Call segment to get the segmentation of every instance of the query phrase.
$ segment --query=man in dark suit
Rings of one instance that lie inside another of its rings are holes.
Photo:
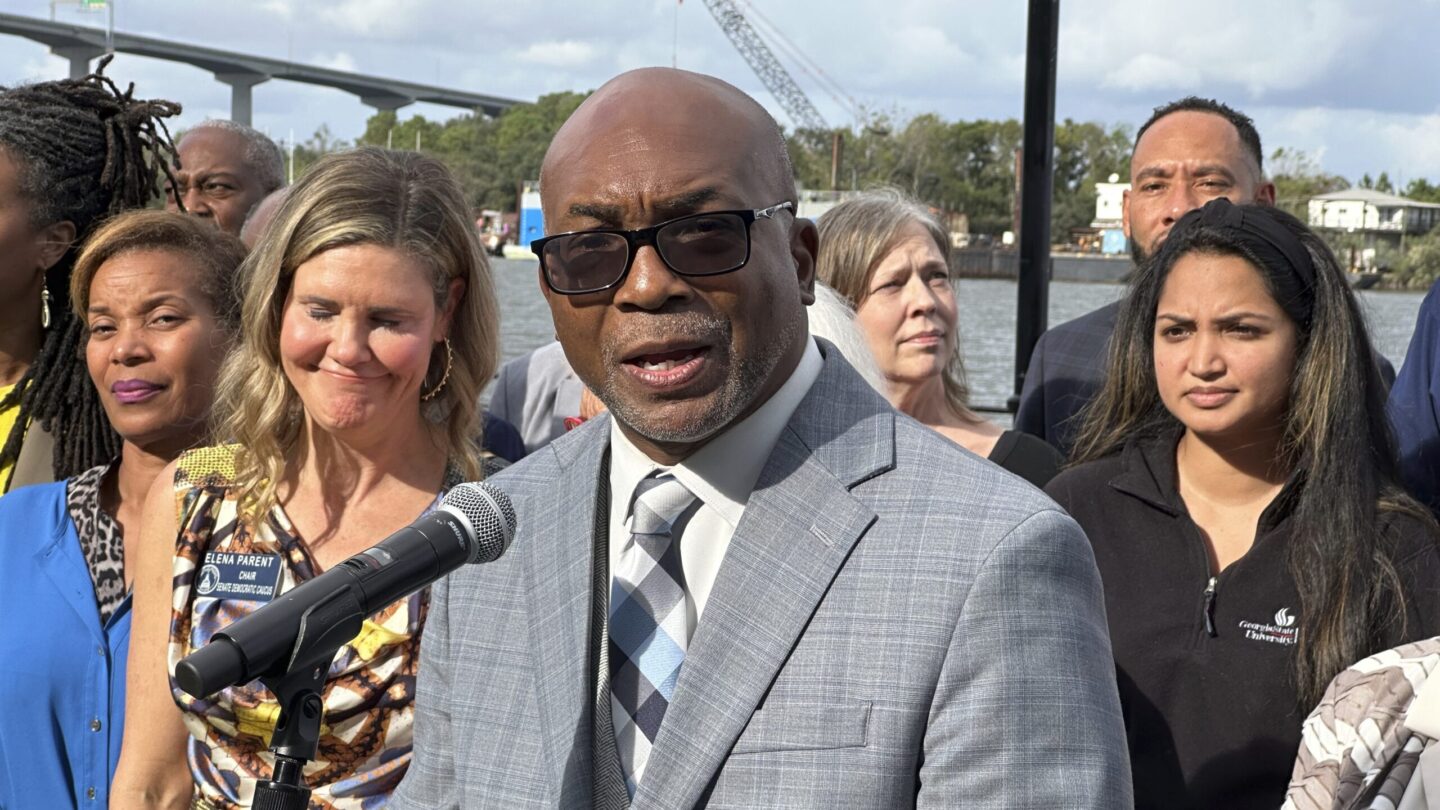
[[[1131,160],[1130,187],[1123,195],[1122,222],[1137,267],[1157,249],[1179,217],[1214,198],[1225,197],[1236,203],[1274,204],[1275,188],[1264,176],[1261,140],[1251,118],[1215,100],[1188,97],[1157,108],[1138,132]],[[1043,438],[1067,456],[1071,453],[1081,410],[1098,392],[1104,380],[1108,345],[1121,303],[1116,302],[1044,332],[1034,348],[1024,383],[1015,422],[1016,428]]]
[[[813,223],[796,217],[793,175],[778,126],[755,101],[717,79],[681,71],[648,68],[618,76],[585,101],[553,139],[541,171],[547,236],[535,244],[557,336],[576,375],[609,409],[492,479],[514,499],[519,529],[509,552],[495,563],[463,569],[436,586],[423,635],[412,765],[394,800],[400,808],[968,807],[1124,808],[1131,805],[1128,763],[1098,578],[1088,543],[1073,521],[1037,490],[892,409],[831,346],[808,335],[804,308],[812,302],[817,238]]]
[[[558,341],[546,344],[502,365],[490,394],[489,410],[492,415],[511,424],[519,430],[526,453],[532,453],[566,433],[566,420],[580,416],[584,386],[576,376],[565,357],[563,349]]]

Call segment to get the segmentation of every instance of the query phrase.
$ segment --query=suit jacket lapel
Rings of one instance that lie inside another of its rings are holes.
[[[560,503],[530,511],[536,526],[522,527],[523,537],[535,547],[526,550],[528,607],[541,732],[555,780],[566,796],[589,795],[591,739],[591,643],[592,583],[596,532],[608,522],[608,418],[596,418],[578,430],[586,433],[546,449],[556,453],[562,470],[552,489]]]
[[[791,420],[762,472],[732,539],[702,619],[690,643],[672,703],[667,711],[632,807],[639,808],[685,808],[699,802],[793,648],[846,558],[876,517],[870,508],[850,494],[849,487],[894,466],[894,412],[847,366],[832,359],[839,353],[828,347],[826,366]]]

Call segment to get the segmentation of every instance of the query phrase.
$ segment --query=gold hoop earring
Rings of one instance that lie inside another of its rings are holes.
[[[452,370],[453,360],[453,351],[448,337],[443,340],[446,351],[446,359],[444,371],[441,379],[429,392],[423,393],[420,398],[422,402],[427,402],[431,400],[435,397],[445,388]]]

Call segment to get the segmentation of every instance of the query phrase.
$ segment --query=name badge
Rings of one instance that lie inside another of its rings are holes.
[[[220,599],[228,599],[267,602],[274,598],[280,581],[281,568],[279,554],[255,554],[209,551],[205,555],[196,587],[197,595]]]

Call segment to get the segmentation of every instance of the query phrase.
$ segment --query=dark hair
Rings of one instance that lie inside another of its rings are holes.
[[[232,333],[238,329],[240,305],[239,267],[246,257],[247,249],[239,239],[198,218],[157,210],[136,210],[119,214],[98,227],[84,245],[74,264],[69,298],[74,314],[84,321],[89,306],[91,285],[100,267],[113,258],[134,251],[159,251],[184,255],[199,271],[199,288],[206,297],[219,324]]]
[[[160,195],[160,173],[168,174],[174,150],[161,118],[179,114],[180,106],[172,102],[134,100],[132,85],[123,92],[103,73],[108,56],[94,74],[81,78],[0,88],[0,152],[15,162],[20,178],[20,192],[30,206],[30,220],[37,228],[68,220],[75,226],[77,246],[102,218],[126,209],[142,207]],[[65,305],[76,248],[72,246],[46,274],[45,285],[55,317],[33,362],[0,407],[19,406],[15,425],[0,443],[0,467],[16,462],[28,424],[33,422],[54,433],[53,470],[57,480],[115,458],[121,445],[109,424],[79,353],[84,325]]]
[[[1188,96],[1154,109],[1151,116],[1138,130],[1135,140],[1137,146],[1147,130],[1159,120],[1173,113],[1188,111],[1211,113],[1225,118],[1235,129],[1247,154],[1254,159],[1257,172],[1263,177],[1263,151],[1260,137],[1252,119],[1239,111],[1219,101],[1195,96]]]
[[[1384,415],[1385,393],[1362,314],[1341,267],[1324,241],[1291,215],[1268,206],[1234,206],[1222,198],[1182,218],[1145,270],[1137,275],[1119,315],[1108,358],[1110,372],[1099,395],[1086,408],[1074,456],[1076,464],[1117,453],[1130,438],[1169,434],[1181,427],[1159,398],[1153,363],[1156,309],[1167,276],[1181,257],[1193,253],[1239,256],[1257,268],[1271,295],[1295,321],[1298,340],[1279,461],[1290,471],[1288,564],[1300,596],[1300,628],[1293,671],[1300,705],[1307,711],[1318,702],[1333,675],[1389,643],[1404,621],[1404,593],[1397,573],[1393,540],[1382,529],[1381,511],[1402,511],[1434,527],[1433,519],[1399,484],[1394,440]],[[1233,208],[1258,221],[1252,231],[1286,231],[1295,238],[1285,255],[1299,255],[1309,267],[1294,268],[1279,252],[1265,249],[1264,238],[1215,223],[1212,209]]]

